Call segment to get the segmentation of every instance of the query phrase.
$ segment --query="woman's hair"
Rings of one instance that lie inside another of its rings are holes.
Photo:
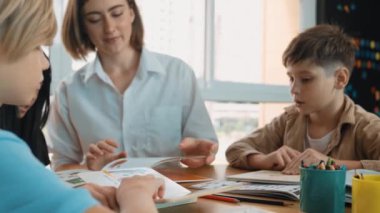
[[[0,44],[2,47],[3,53],[8,60],[12,61],[21,58],[34,49],[44,44],[49,44],[52,42],[57,29],[56,20],[54,14],[51,0],[0,0]]]
[[[65,47],[72,57],[76,59],[85,59],[88,53],[92,52],[96,50],[96,48],[88,36],[84,26],[84,6],[87,1],[85,0],[69,0],[63,22],[62,29],[62,39]],[[132,24],[132,34],[130,40],[130,44],[136,51],[141,52],[143,46],[143,42],[144,30],[142,20],[139,9],[134,0],[126,0],[129,6],[133,11],[135,15],[134,20]]]
[[[24,140],[28,145],[32,151],[35,157],[39,159],[43,164],[48,165],[50,162],[46,142],[43,134],[42,129],[46,123],[48,117],[50,106],[50,94],[51,72],[50,68],[43,72],[44,78],[42,85],[37,98],[35,102],[31,107],[21,119],[18,116],[18,107],[11,105],[2,105],[0,108],[0,129],[8,130],[16,134]]]

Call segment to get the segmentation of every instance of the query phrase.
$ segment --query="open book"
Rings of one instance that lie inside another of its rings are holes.
[[[90,170],[78,169],[74,169],[72,170],[67,170],[56,172],[55,173],[64,183],[71,187],[78,187],[83,185],[86,183],[83,179],[78,176],[79,173],[87,172]]]
[[[292,200],[300,200],[300,185],[268,184],[263,184],[247,183],[242,185],[238,188],[227,192],[230,194],[249,195],[253,196],[273,198],[279,199]],[[241,182],[224,180],[217,180],[219,181],[214,181],[203,183],[193,185],[190,187],[197,189],[215,189],[223,187],[234,186],[241,184]]]
[[[178,183],[190,182],[209,181],[213,179],[206,177],[194,174],[190,174],[181,170],[177,169],[173,170],[169,168],[159,167],[165,164],[171,163],[171,168],[177,164],[179,165],[180,160],[192,158],[191,159],[203,158],[206,156],[188,156],[186,157],[155,157],[133,158],[124,158],[115,160],[109,163],[102,168],[102,170],[112,170],[132,168],[142,167],[146,167],[155,168],[160,172],[170,179]],[[79,173],[88,172],[88,170],[80,169],[75,169],[71,170],[68,170],[56,172],[57,176],[67,184],[72,187],[77,187],[82,185],[86,183],[78,175]]]
[[[178,183],[190,182],[209,181],[213,179],[198,175],[181,172],[181,170],[174,170],[163,167],[163,165],[170,164],[170,167],[175,167],[175,166],[179,167],[180,161],[184,159],[201,159],[207,156],[192,156],[160,157],[155,157],[133,158],[126,158],[118,159],[109,163],[103,167],[103,170],[108,170],[121,169],[141,167],[147,167],[154,168],[159,172]]]
[[[291,185],[295,185],[300,184],[300,175],[286,175],[281,173],[281,171],[280,171],[259,170],[261,171],[256,171],[234,175],[228,176],[227,177],[228,180],[239,181],[251,182],[255,183],[276,184]]]
[[[175,163],[179,164],[180,161],[184,159],[203,159],[207,156],[201,155],[196,155],[194,156],[185,156],[163,157],[150,157],[132,158],[134,157],[124,158],[118,159],[111,162],[104,166],[103,169],[112,169],[127,168],[144,167],[148,167],[152,168],[160,166],[167,163]]]
[[[104,186],[111,186],[118,187],[122,179],[127,177],[131,177],[137,175],[147,175],[149,174],[164,179],[165,185],[165,190],[163,198],[156,203],[157,208],[162,208],[194,202],[196,201],[198,197],[211,194],[223,192],[231,190],[238,188],[238,185],[221,187],[216,189],[208,189],[192,192],[178,184],[154,170],[150,168],[144,167],[140,167],[136,168],[116,169],[111,170],[93,171],[86,172],[82,173],[77,173],[79,177],[86,182],[93,183]]]

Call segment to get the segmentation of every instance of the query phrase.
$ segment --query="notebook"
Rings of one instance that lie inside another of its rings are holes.
[[[300,183],[300,175],[286,175],[281,173],[281,171],[259,170],[261,171],[256,171],[234,175],[227,176],[228,181],[229,180],[236,181],[241,181],[258,183],[273,184],[294,185],[299,185]]]
[[[228,191],[229,194],[233,194],[248,195],[262,197],[274,198],[288,200],[296,201],[300,199],[300,185],[278,184],[267,184],[249,183],[245,183],[238,188],[234,190]],[[235,186],[242,183],[237,181],[221,180],[216,180],[218,181],[213,181],[192,185],[191,188],[200,189],[216,189],[222,187],[231,186]]]
[[[139,167],[135,168],[117,169],[112,170],[90,171],[82,173],[78,173],[79,177],[86,182],[90,183],[94,183],[103,186],[111,186],[118,187],[122,179],[127,177],[131,177],[137,175],[147,175],[149,174],[164,179],[165,185],[165,190],[163,199],[159,200],[156,204],[157,208],[162,208],[190,203],[195,202],[199,196],[201,196],[233,190],[238,188],[238,185],[231,186],[227,186],[214,189],[206,189],[192,192],[161,174],[151,168],[143,167]]]

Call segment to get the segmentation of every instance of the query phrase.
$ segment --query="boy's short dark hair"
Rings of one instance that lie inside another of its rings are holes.
[[[351,73],[355,62],[355,55],[356,47],[352,38],[345,34],[341,28],[334,25],[322,24],[311,28],[301,33],[292,40],[283,54],[283,65],[286,67],[306,60],[310,60],[313,63],[319,66],[326,67],[334,63],[342,63]]]

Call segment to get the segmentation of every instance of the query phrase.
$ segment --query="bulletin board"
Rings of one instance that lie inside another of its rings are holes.
[[[380,1],[372,0],[317,0],[317,24],[325,23],[334,24],[341,26],[345,32],[354,38],[355,42],[359,48],[356,54],[355,66],[348,85],[345,92],[358,104],[367,110],[380,116]]]

